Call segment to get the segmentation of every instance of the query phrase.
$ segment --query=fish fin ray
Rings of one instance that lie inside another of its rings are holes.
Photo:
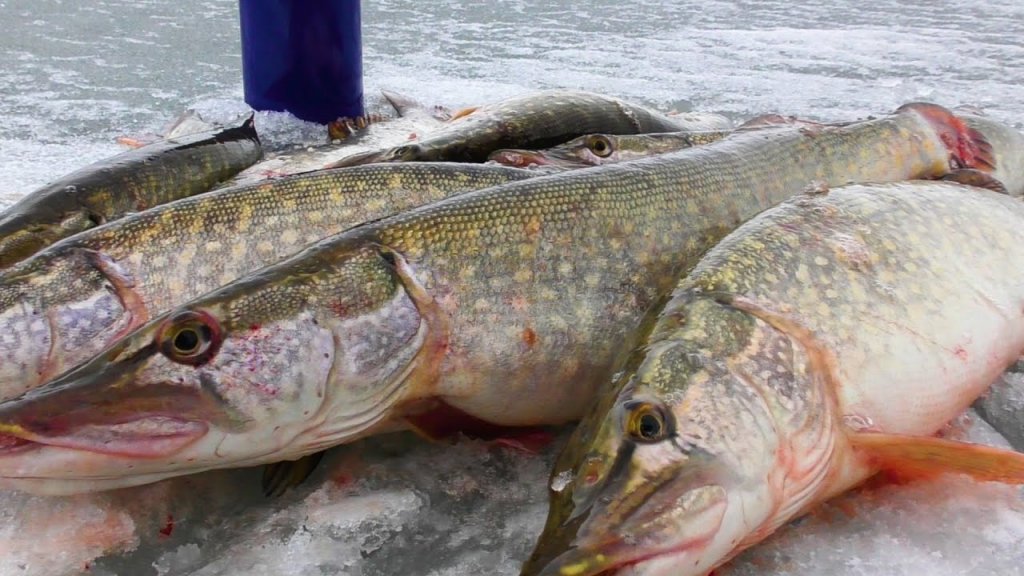
[[[308,479],[324,456],[324,451],[312,453],[293,461],[281,461],[264,466],[261,481],[261,487],[265,496],[269,498],[280,497],[292,488],[299,486]]]
[[[990,174],[976,169],[965,168],[952,171],[948,174],[942,177],[941,180],[987,189],[996,192],[1004,194],[1009,194],[1008,190],[1003,183]]]
[[[947,472],[961,473],[982,481],[993,481],[1014,484],[1024,484],[1024,454],[1000,448],[940,438],[871,432],[853,432],[847,434],[851,445],[856,451],[884,469],[898,473],[924,476]]]

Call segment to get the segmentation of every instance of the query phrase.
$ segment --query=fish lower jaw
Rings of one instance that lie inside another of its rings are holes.
[[[110,424],[85,424],[62,433],[39,433],[27,428],[21,433],[0,438],[0,456],[10,452],[30,449],[34,445],[53,446],[112,456],[144,458],[160,458],[176,454],[205,435],[209,429],[205,423],[164,416],[144,416],[126,421]]]

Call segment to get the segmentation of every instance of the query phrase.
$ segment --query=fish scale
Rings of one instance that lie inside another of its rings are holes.
[[[877,120],[841,127],[783,128],[738,134],[713,144],[654,158],[542,177],[467,193],[357,227],[158,317],[93,360],[30,393],[0,406],[0,431],[36,443],[34,448],[0,457],[2,483],[38,491],[65,492],[134,484],[216,467],[240,466],[293,458],[369,434],[410,426],[432,435],[431,411],[444,407],[490,425],[526,426],[574,420],[638,338],[643,320],[701,254],[740,223],[816,181],[839,184],[852,180],[898,180],[945,175],[951,164],[981,163],[990,151],[945,110],[921,104]],[[149,417],[130,407],[153,390],[162,390],[161,406],[180,406],[167,433],[181,440],[170,454],[141,437],[118,440],[148,455],[142,460],[106,457],[103,444],[80,450],[72,421]],[[280,373],[291,376],[279,398],[240,397],[228,409],[197,412],[209,388],[242,390],[280,379]],[[190,329],[211,354],[196,365],[186,360],[164,335]],[[37,427],[56,415],[71,428],[41,430]],[[949,156],[963,144],[978,154],[963,158]],[[349,328],[358,317],[374,318],[355,333]],[[388,346],[377,354],[358,354],[362,346]],[[62,462],[60,471],[47,469],[50,452]],[[381,338],[382,333],[404,334],[402,338]],[[246,360],[262,357],[261,368]]]

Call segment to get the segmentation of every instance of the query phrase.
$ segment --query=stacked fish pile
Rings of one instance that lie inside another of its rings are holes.
[[[1024,271],[1012,263],[1024,261],[1024,135],[979,115],[958,114],[934,104],[911,103],[877,119],[826,124],[768,115],[737,126],[712,114],[665,114],[608,96],[554,90],[453,113],[423,113],[432,130],[400,145],[366,150],[347,145],[321,169],[259,180],[259,142],[250,126],[159,142],[69,176],[27,197],[0,218],[0,486],[40,494],[72,494],[139,485],[211,469],[266,465],[264,491],[277,495],[306,478],[326,448],[405,428],[434,439],[458,433],[497,438],[582,419],[552,472],[549,522],[522,573],[573,576],[615,573],[704,575],[787,522],[883,470],[921,475],[949,471],[1002,482],[1024,483],[1024,455],[936,436],[1024,353]],[[237,185],[205,191],[249,167]],[[391,95],[406,118],[418,109]]]

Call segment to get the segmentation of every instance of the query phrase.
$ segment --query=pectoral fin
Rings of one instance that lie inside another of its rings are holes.
[[[967,168],[952,171],[940,179],[953,182],[983,188],[1004,194],[1009,194],[1005,185],[993,176],[980,170]]]
[[[269,464],[264,467],[261,485],[264,495],[268,497],[279,497],[290,489],[303,483],[313,472],[323,457],[325,452],[321,451],[301,458],[294,461],[285,461]]]
[[[965,474],[981,481],[993,481],[1014,484],[1024,484],[1024,454],[1004,449],[939,438],[868,432],[848,434],[850,441],[855,450],[882,468],[899,474],[928,475],[953,472]]]

